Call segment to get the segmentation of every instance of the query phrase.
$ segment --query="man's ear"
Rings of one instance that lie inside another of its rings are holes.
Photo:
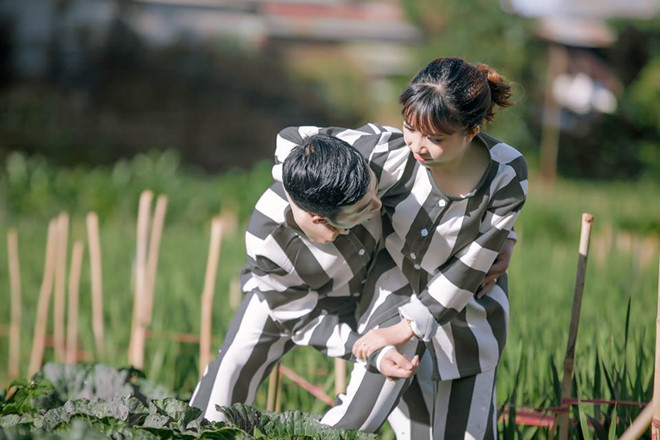
[[[309,213],[309,214],[311,217],[312,223],[317,224],[321,223],[322,224],[326,223],[325,218],[317,214]]]

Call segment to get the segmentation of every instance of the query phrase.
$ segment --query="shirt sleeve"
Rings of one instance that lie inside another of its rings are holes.
[[[439,271],[428,283],[426,289],[420,292],[417,298],[413,298],[411,302],[399,308],[400,316],[413,322],[411,326],[418,338],[427,341],[438,328],[429,320],[433,319],[438,324],[443,325],[462,311],[473,296],[482,282],[485,275],[495,260],[505,240],[509,238],[516,219],[525,201],[527,190],[527,182],[526,165],[518,165],[522,170],[520,174],[512,172],[502,180],[509,179],[495,190],[488,208],[481,222],[478,236],[471,242],[457,252],[444,264],[440,267]]]
[[[397,188],[403,188],[406,173],[410,174],[412,163],[408,159],[409,152],[404,143],[402,132],[397,128],[370,123],[356,129],[350,129],[338,127],[324,127],[310,126],[288,127],[279,132],[276,139],[275,163],[272,170],[272,176],[277,182],[282,182],[282,164],[293,148],[303,143],[305,138],[315,134],[324,134],[338,137],[357,149],[368,162],[378,180],[378,191],[381,198],[396,193]]]
[[[242,289],[254,292],[267,306],[270,317],[282,327],[285,331],[308,334],[326,335],[326,338],[318,341],[311,340],[308,345],[315,345],[328,356],[337,357],[348,357],[351,353],[352,344],[359,336],[355,331],[354,312],[355,306],[351,304],[351,298],[323,298],[297,273],[294,263],[288,260],[283,250],[279,256],[278,246],[275,242],[268,245],[268,256],[254,252],[248,238],[246,245],[248,252],[248,265],[250,276]]]

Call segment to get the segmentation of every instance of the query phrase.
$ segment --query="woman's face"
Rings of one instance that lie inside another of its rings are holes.
[[[478,126],[469,131],[461,129],[452,134],[439,133],[431,134],[427,134],[417,130],[404,121],[403,126],[404,141],[412,152],[415,159],[422,165],[428,167],[432,167],[441,164],[451,164],[461,159],[470,143],[478,131]]]

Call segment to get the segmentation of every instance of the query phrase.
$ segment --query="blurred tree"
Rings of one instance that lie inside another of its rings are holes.
[[[536,154],[539,134],[533,119],[542,100],[542,89],[535,81],[545,72],[544,57],[538,56],[545,48],[539,39],[533,38],[533,23],[505,13],[496,2],[489,0],[444,0],[440,2],[429,0],[403,0],[402,4],[412,20],[423,29],[427,37],[426,42],[418,51],[420,68],[433,58],[449,56],[459,56],[473,63],[487,63],[514,83],[516,105],[498,115],[493,125],[487,128],[489,133],[508,142],[529,155]]]
[[[0,122],[0,145],[6,145],[6,150],[0,150],[0,160],[12,150],[42,154],[58,165],[111,163],[122,157],[130,157],[149,150],[178,150],[183,161],[210,172],[223,171],[232,168],[251,168],[257,161],[272,158],[275,136],[282,127],[307,123],[356,125],[360,115],[334,109],[311,84],[291,76],[276,46],[268,46],[252,53],[218,41],[199,41],[183,38],[168,46],[157,48],[149,47],[132,27],[129,19],[131,0],[118,0],[117,13],[101,45],[92,42],[86,29],[80,28],[75,36],[81,49],[80,61],[64,68],[56,62],[40,82],[17,80],[0,98],[7,112]],[[52,43],[52,53],[57,53],[59,45]]]
[[[432,59],[441,56],[460,56],[473,63],[485,62],[516,83],[517,105],[502,112],[489,130],[491,134],[513,145],[525,153],[533,166],[537,163],[540,138],[543,91],[545,84],[547,44],[535,35],[535,21],[508,14],[501,9],[499,3],[488,0],[401,0],[410,19],[426,31],[427,41],[419,50],[420,67]],[[564,117],[579,119],[580,130],[561,132],[558,170],[565,177],[608,179],[614,178],[627,179],[645,176],[659,178],[660,144],[657,101],[653,97],[658,96],[657,64],[660,59],[660,19],[656,17],[648,20],[627,20],[613,23],[619,36],[615,44],[599,54],[619,78],[623,86],[616,113],[610,115],[592,114],[582,117],[564,110]],[[650,79],[655,74],[655,80]]]
[[[0,90],[4,89],[14,80],[14,73],[10,62],[13,56],[14,47],[13,40],[13,24],[10,18],[5,16],[0,16]]]

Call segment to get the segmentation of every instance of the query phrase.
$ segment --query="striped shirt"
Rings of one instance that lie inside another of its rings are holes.
[[[269,306],[271,318],[294,337],[325,331],[329,337],[345,338],[347,334],[355,332],[354,323],[347,322],[340,330],[324,322],[324,318],[330,314],[354,317],[355,308],[370,262],[378,247],[381,237],[381,220],[379,216],[351,229],[347,235],[339,235],[332,243],[322,244],[311,242],[302,231],[286,222],[291,209],[281,182],[275,182],[265,192],[258,201],[248,224],[245,239],[248,262],[241,272],[242,292],[254,291]],[[331,356],[344,356],[350,353],[350,346],[348,353],[327,353]],[[301,345],[305,341],[295,341]]]
[[[472,375],[494,368],[498,362],[507,337],[509,308],[506,276],[500,277],[497,286],[486,296],[478,300],[475,294],[505,241],[512,233],[514,223],[524,203],[527,192],[527,165],[522,155],[512,147],[480,132],[476,138],[490,154],[489,167],[474,190],[462,197],[447,195],[437,187],[430,172],[414,159],[399,130],[374,124],[368,124],[357,129],[306,127],[289,127],[279,133],[273,177],[281,179],[281,163],[293,146],[300,143],[304,137],[320,132],[339,137],[359,150],[369,162],[379,179],[379,191],[386,215],[383,222],[386,249],[415,292],[409,303],[399,308],[399,313],[412,321],[412,327],[418,337],[434,344],[440,375],[445,380]]]

